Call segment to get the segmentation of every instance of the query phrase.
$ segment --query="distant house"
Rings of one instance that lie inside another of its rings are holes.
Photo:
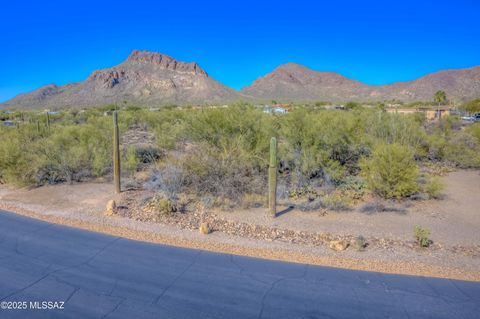
[[[390,113],[409,114],[419,113],[423,113],[425,114],[425,118],[430,121],[438,119],[443,118],[450,115],[452,111],[450,107],[443,107],[433,108],[421,107],[419,108],[387,108],[386,111]]]
[[[44,112],[50,115],[58,115],[61,113],[57,111],[52,111],[48,109],[45,109]]]
[[[282,107],[274,106],[265,105],[264,108],[263,112],[265,113],[272,114],[284,114],[288,113],[288,110]]]

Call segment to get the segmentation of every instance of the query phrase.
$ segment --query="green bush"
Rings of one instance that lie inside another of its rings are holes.
[[[347,102],[345,105],[345,109],[350,110],[358,109],[362,107],[361,104],[360,104],[356,102]]]
[[[135,173],[139,167],[140,161],[139,157],[137,155],[137,150],[133,147],[129,147],[126,151],[123,161],[123,166],[127,171],[131,173]]]
[[[415,225],[413,231],[415,240],[420,247],[426,247],[430,246],[431,242],[432,241],[428,238],[431,234],[430,230],[417,225]]]
[[[462,131],[463,132],[457,132],[448,138],[443,147],[442,152],[442,160],[448,162],[452,163],[461,168],[476,168],[480,167],[480,145],[476,138],[470,134]]]
[[[433,177],[429,177],[426,183],[423,187],[426,194],[428,194],[429,198],[438,199],[442,197],[445,186],[439,179],[438,177],[434,176]]]
[[[411,195],[418,190],[417,179],[419,175],[419,170],[413,157],[413,153],[408,147],[397,144],[380,144],[374,150],[371,156],[363,159],[361,163],[362,173],[369,189],[383,197],[388,198],[399,198]]]
[[[480,123],[477,122],[477,123],[470,125],[466,130],[468,134],[469,134],[475,138],[477,142],[477,145],[480,144]]]
[[[36,171],[36,157],[34,151],[30,146],[35,144],[41,138],[40,136],[36,137],[33,130],[29,128],[23,127],[19,130],[0,127],[1,138],[0,143],[0,182],[16,185],[29,185],[34,183],[34,178]]]
[[[111,129],[104,121],[98,120],[94,123],[75,126],[71,125],[53,125],[50,130],[38,133],[34,124],[22,125],[18,130],[2,130],[2,139],[0,143],[0,178],[6,182],[17,185],[26,185],[78,181],[86,177],[98,177],[106,174],[111,167]]]
[[[153,197],[147,205],[148,207],[152,209],[160,216],[169,216],[176,212],[177,212],[177,205],[175,201],[167,196],[161,193],[158,193]]]
[[[480,99],[476,99],[468,102],[461,106],[466,111],[470,113],[475,113],[480,112]]]

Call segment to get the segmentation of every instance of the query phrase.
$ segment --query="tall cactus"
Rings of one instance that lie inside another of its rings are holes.
[[[46,113],[46,125],[47,129],[50,129],[50,116],[48,110]]]
[[[276,217],[276,203],[277,181],[277,141],[275,137],[272,137],[270,143],[270,157],[268,173],[269,177],[268,178],[269,189],[268,191],[269,213],[272,217]]]
[[[119,139],[118,116],[118,115],[117,111],[114,111],[113,114],[114,129],[113,138],[113,171],[114,179],[115,193],[119,194],[121,191],[121,185],[120,172],[121,174],[120,165],[120,158],[119,143],[120,145]]]

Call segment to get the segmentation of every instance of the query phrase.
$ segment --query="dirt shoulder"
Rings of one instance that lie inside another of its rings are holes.
[[[480,199],[477,194],[480,189],[480,175],[478,171],[458,171],[447,175],[444,180],[447,185],[445,200],[439,201],[428,201],[415,203],[401,211],[366,214],[357,209],[344,212],[303,212],[292,210],[274,219],[267,216],[264,209],[258,209],[229,212],[214,211],[209,214],[208,221],[216,231],[206,236],[198,233],[197,229],[200,216],[194,212],[157,220],[146,220],[135,214],[134,203],[147,195],[143,193],[127,192],[118,197],[112,196],[112,189],[110,185],[99,183],[90,183],[50,186],[33,189],[11,189],[0,185],[0,208],[47,221],[139,240],[191,248],[286,261],[371,271],[480,281],[480,240],[478,230],[480,226]],[[339,253],[328,248],[329,239],[348,238],[362,234],[370,244],[365,251],[360,252],[350,248]],[[434,246],[428,249],[416,248],[412,240],[412,227],[417,224],[431,229]],[[116,216],[104,216],[105,203],[111,199],[126,205]]]

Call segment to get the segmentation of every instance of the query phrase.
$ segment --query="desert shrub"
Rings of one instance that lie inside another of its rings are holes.
[[[169,216],[176,212],[177,212],[177,207],[176,200],[160,192],[161,193],[157,193],[147,204],[147,207],[157,213],[158,215],[163,216]]]
[[[375,149],[370,157],[364,159],[361,164],[362,170],[362,175],[366,182],[369,189],[385,198],[399,198],[408,196],[416,192],[418,189],[417,179],[419,174],[419,170],[414,160],[412,151],[407,147],[397,144],[380,144]]]
[[[364,196],[367,186],[364,180],[359,176],[347,176],[343,181],[338,187],[341,190],[348,193],[352,199],[360,199]]]
[[[112,152],[111,135],[111,131],[106,127],[101,127],[90,124],[79,126],[72,126],[58,127],[54,131],[48,138],[37,145],[37,151],[40,171],[57,174],[60,181],[78,181],[85,177],[96,177],[104,175],[111,166],[111,156]],[[37,179],[37,183],[41,184],[45,183],[41,174]]]
[[[476,168],[480,167],[480,144],[479,140],[480,134],[477,124],[472,125],[464,130],[459,129],[460,122],[458,118],[452,117],[448,117],[435,124],[426,129],[431,132],[427,135],[428,147],[428,159],[456,166],[462,168]]]
[[[162,163],[152,171],[150,180],[146,186],[151,189],[161,191],[170,197],[175,197],[183,191],[186,184],[186,177],[184,171],[182,167],[178,165],[178,162],[170,160],[166,162]]]
[[[358,109],[362,107],[361,104],[360,104],[356,102],[347,102],[345,105],[345,109],[350,110]]]
[[[456,132],[454,135],[450,136],[448,140],[445,144],[442,151],[442,160],[452,163],[461,168],[476,168],[480,167],[480,146],[476,138],[466,132]]]
[[[2,139],[0,143],[0,175],[6,182],[21,185],[53,183],[68,181],[76,181],[86,177],[94,177],[104,175],[111,166],[111,131],[106,124],[101,121],[95,123],[75,126],[71,125],[56,125],[47,131],[37,132],[36,125],[24,125],[20,129],[2,132]]]
[[[40,137],[35,137],[33,130],[25,132],[26,128],[22,127],[21,130],[0,127],[1,138],[0,141],[0,182],[18,185],[28,185],[34,183],[34,179],[36,171],[35,156],[31,147]]]
[[[352,112],[323,111],[315,112],[304,109],[300,109],[284,116],[278,124],[280,138],[279,153],[282,169],[288,172],[292,187],[302,187],[309,184],[312,179],[322,179],[325,183],[338,184],[347,174],[355,174],[358,170],[358,159],[369,152],[362,138],[365,128],[357,116]]]
[[[428,238],[431,234],[430,230],[422,227],[418,225],[415,225],[413,231],[414,237],[417,243],[420,247],[426,247],[430,246],[431,242],[432,241]]]
[[[271,118],[265,115],[261,110],[248,106],[237,106],[226,109],[222,108],[203,110],[193,113],[186,121],[187,128],[185,135],[191,142],[198,143],[223,151],[233,143],[233,147],[248,154],[251,161],[257,164],[265,162],[263,156],[268,153],[269,142],[273,132],[271,124]]]
[[[476,123],[471,125],[466,129],[466,132],[475,138],[477,142],[477,144],[480,144],[480,123]]]
[[[137,150],[133,147],[128,147],[125,153],[124,158],[122,163],[124,168],[131,173],[132,173],[136,172],[138,167],[140,163],[140,159],[137,155]]]
[[[378,112],[375,113],[369,113],[365,112],[361,114],[366,125],[367,137],[370,141],[371,144],[383,143],[384,144],[398,144],[409,147],[413,151],[416,158],[426,157],[428,149],[427,134],[415,115],[407,115]]]
[[[226,109],[222,108],[198,110],[193,110],[178,117],[172,118],[172,122],[156,126],[158,140],[163,136],[170,135],[176,136],[167,143],[162,142],[161,147],[174,149],[175,157],[175,162],[168,158],[160,159],[159,164],[162,167],[170,166],[182,171],[184,178],[182,184],[200,197],[209,196],[216,197],[215,203],[239,202],[248,193],[263,193],[265,186],[265,176],[270,138],[272,134],[271,129],[271,117],[266,115],[260,110],[247,105],[239,105]],[[177,112],[169,111],[172,115]]]
[[[416,162],[463,167],[480,167],[480,123],[459,131],[458,118],[444,119],[435,124],[425,122],[424,117],[386,113],[380,108],[353,107],[347,112],[295,105],[293,111],[283,115],[265,114],[258,108],[243,103],[225,108],[164,108],[152,111],[139,107],[130,107],[126,104],[121,106],[119,117],[121,133],[134,127],[147,131],[154,136],[156,145],[144,149],[136,145],[125,149],[123,164],[125,171],[152,172],[148,186],[172,196],[185,192],[202,197],[212,197],[214,203],[228,203],[249,202],[249,194],[265,195],[270,137],[275,136],[279,142],[278,157],[279,161],[278,196],[286,200],[289,194],[298,197],[318,198],[318,189],[336,189],[351,201],[362,197],[367,188],[384,197],[399,197],[434,194],[436,186],[426,183],[420,188],[416,180],[418,173]],[[52,117],[51,130],[45,128],[45,117],[43,113],[27,112],[2,113],[1,118],[17,120],[22,124],[18,129],[0,126],[0,182],[28,185],[80,180],[86,178],[109,175],[111,171],[111,134],[112,122],[110,113],[114,106],[110,105],[103,108],[93,108],[80,111],[68,110]],[[41,124],[37,132],[36,120]]]
[[[361,235],[351,241],[350,245],[357,251],[360,251],[358,252],[364,251],[367,246],[367,243],[365,238]]]
[[[157,113],[154,117],[149,117],[147,120],[154,133],[158,147],[162,149],[171,150],[175,148],[178,143],[185,139],[188,128],[187,119],[188,115],[184,111],[176,110],[166,110]]]
[[[311,196],[312,194],[314,198],[317,195],[315,191],[312,187],[308,186],[302,186],[304,187],[292,188],[288,191],[288,197],[294,199],[298,199],[307,196]]]
[[[462,105],[462,109],[470,113],[475,113],[480,112],[480,99],[476,99],[468,102]]]
[[[322,203],[325,208],[336,211],[349,210],[351,207],[352,202],[350,198],[343,193],[339,192],[334,192],[327,194],[322,197]]]
[[[432,176],[427,179],[427,180],[424,186],[423,187],[425,193],[428,194],[429,198],[438,199],[442,197],[445,186],[440,180],[437,176]]]
[[[182,158],[180,164],[185,173],[186,184],[196,193],[200,196],[212,195],[221,199],[227,199],[237,204],[244,194],[251,193],[264,193],[266,182],[266,167],[255,165],[253,160],[249,160],[250,155],[239,148],[234,144],[225,147],[221,153],[217,148],[202,144],[198,147]]]
[[[138,160],[138,164],[147,164],[154,163],[160,159],[163,154],[160,149],[150,146],[146,146],[148,147],[135,147],[135,155]]]

